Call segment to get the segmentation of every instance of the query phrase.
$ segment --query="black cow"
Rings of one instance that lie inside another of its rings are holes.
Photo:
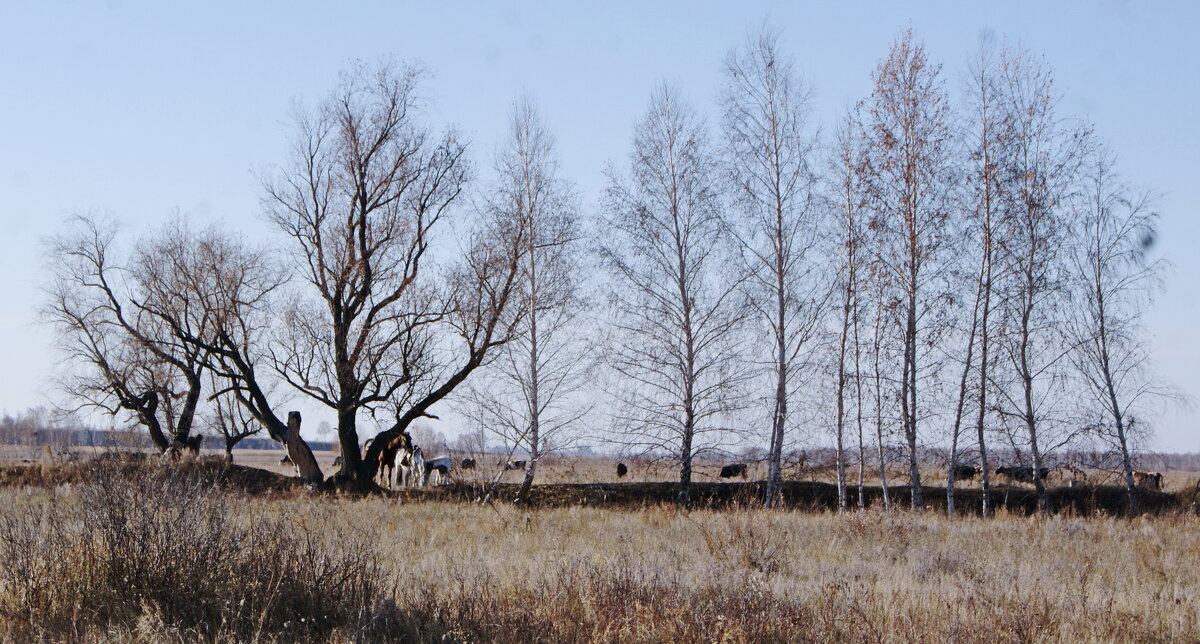
[[[723,467],[720,472],[720,478],[731,478],[740,476],[744,480],[747,476],[748,465],[744,463],[738,463],[736,464],[730,464]]]
[[[279,464],[282,465],[287,465],[292,464],[292,460],[291,460],[289,455],[286,454],[280,459]]]
[[[622,478],[626,476],[628,472],[628,469],[625,463],[618,463],[616,471],[618,478]]]
[[[474,470],[477,464],[475,460],[471,458],[464,458],[461,462],[461,469],[466,470]]]
[[[997,468],[995,472],[997,475],[1006,477],[1011,481],[1019,481],[1029,483],[1034,483],[1034,468],[1026,466],[1016,466],[1012,467],[1003,467]],[[1049,476],[1049,468],[1043,468],[1039,470],[1040,478],[1044,480]]]
[[[962,464],[954,466],[954,474],[956,479],[961,480],[972,480],[982,472],[979,467],[972,465],[960,465]]]

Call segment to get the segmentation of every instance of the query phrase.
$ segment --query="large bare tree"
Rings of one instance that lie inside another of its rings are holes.
[[[869,221],[877,262],[899,305],[900,340],[903,352],[899,399],[903,432],[908,446],[912,507],[923,507],[918,448],[919,422],[926,408],[918,388],[930,369],[928,355],[941,325],[936,322],[945,303],[940,264],[947,246],[953,178],[953,142],[948,98],[940,78],[940,67],[929,60],[922,45],[913,42],[911,31],[895,41],[889,53],[872,74],[876,87],[864,105],[864,180],[872,212]]]
[[[285,316],[286,330],[274,353],[274,367],[294,389],[336,411],[344,477],[358,476],[362,459],[356,422],[361,411],[389,401],[422,374],[415,373],[430,360],[431,341],[426,327],[442,321],[452,307],[429,270],[432,233],[461,195],[468,177],[465,147],[453,131],[435,136],[425,123],[419,91],[421,69],[385,63],[374,66],[359,63],[343,73],[337,88],[313,111],[297,111],[295,140],[290,162],[264,181],[266,215],[291,241],[298,271],[308,287]]]
[[[796,76],[793,61],[779,51],[779,33],[764,30],[748,38],[741,48],[730,52],[725,59],[725,85],[722,102],[728,169],[734,184],[734,199],[744,219],[736,228],[748,266],[749,301],[770,337],[769,364],[773,379],[765,504],[770,507],[778,502],[782,486],[782,454],[789,417],[789,402],[797,385],[798,360],[815,333],[826,289],[814,249],[820,233],[819,212],[814,195],[815,173],[810,166],[816,135],[809,131],[809,88]]]
[[[601,259],[613,274],[609,297],[613,314],[611,365],[623,381],[614,420],[629,442],[656,454],[673,453],[680,467],[679,503],[689,503],[695,454],[708,446],[703,439],[720,434],[722,420],[738,406],[738,389],[747,376],[742,364],[735,360],[737,347],[733,339],[748,313],[739,300],[739,280],[731,278],[722,242],[724,228],[717,185],[719,172],[700,119],[673,88],[663,85],[652,94],[649,111],[636,128],[628,175],[612,172],[605,198],[600,247]]]

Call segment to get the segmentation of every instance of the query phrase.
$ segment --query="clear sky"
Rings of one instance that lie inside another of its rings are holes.
[[[510,103],[521,91],[532,94],[558,137],[564,171],[580,188],[586,208],[595,208],[605,162],[625,158],[634,121],[643,113],[652,87],[663,78],[677,83],[700,109],[714,116],[722,55],[763,22],[783,30],[783,43],[815,90],[815,119],[829,126],[847,106],[870,92],[870,71],[900,30],[911,27],[943,67],[950,89],[958,91],[967,58],[987,31],[1046,54],[1065,96],[1061,109],[1094,122],[1098,133],[1121,156],[1124,175],[1161,193],[1162,253],[1175,265],[1167,289],[1147,318],[1160,374],[1189,395],[1200,399],[1200,346],[1195,337],[1200,306],[1199,272],[1200,130],[1195,120],[1200,97],[1200,2],[611,2],[177,2],[5,0],[0,8],[0,411],[15,412],[41,402],[54,367],[51,337],[36,315],[44,275],[41,243],[72,212],[87,210],[116,213],[136,228],[153,225],[177,210],[265,235],[258,217],[259,186],[253,170],[283,160],[290,104],[297,98],[316,100],[331,88],[347,60],[385,56],[422,61],[435,75],[425,88],[435,102],[438,122],[457,124],[474,142],[474,158],[485,161],[502,139]],[[1154,447],[1166,451],[1200,451],[1200,430],[1193,411],[1175,411],[1160,420]]]

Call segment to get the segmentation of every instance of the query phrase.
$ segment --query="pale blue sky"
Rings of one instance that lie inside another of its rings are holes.
[[[280,161],[286,145],[289,104],[296,98],[316,99],[330,88],[347,59],[386,56],[421,60],[435,74],[426,91],[435,99],[437,121],[457,124],[474,142],[474,158],[484,161],[501,139],[509,104],[523,90],[534,96],[558,137],[564,170],[580,187],[586,208],[595,206],[605,161],[624,158],[632,130],[655,82],[671,79],[711,116],[723,54],[764,21],[783,30],[783,43],[815,90],[815,118],[827,125],[870,89],[869,73],[899,31],[910,26],[944,68],[950,88],[956,91],[968,56],[988,29],[1048,56],[1065,96],[1062,109],[1095,122],[1099,134],[1120,154],[1125,175],[1162,193],[1162,253],[1176,265],[1166,291],[1148,317],[1160,373],[1193,397],[1200,397],[1200,351],[1194,335],[1200,306],[1197,205],[1200,200],[1200,130],[1194,120],[1200,95],[1200,2],[1039,2],[803,3],[341,2],[61,2],[9,0],[0,5],[0,334],[0,411],[14,412],[44,401],[39,393],[53,370],[51,337],[35,317],[42,279],[41,241],[75,210],[115,212],[136,226],[154,225],[176,209],[262,233],[254,168]],[[1200,431],[1193,412],[1173,412],[1160,421],[1154,448],[1172,451],[1200,451]]]

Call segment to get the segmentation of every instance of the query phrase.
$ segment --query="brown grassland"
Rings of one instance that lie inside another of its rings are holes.
[[[684,511],[662,504],[599,507],[564,501],[530,509],[465,502],[474,486],[461,485],[395,497],[376,495],[360,498],[307,492],[286,479],[210,461],[172,466],[113,458],[72,465],[37,464],[4,468],[0,491],[0,632],[7,641],[311,641],[692,642],[797,641],[1113,642],[1200,641],[1200,517],[1184,502],[1151,516],[1123,518],[1107,513],[1030,516],[1004,513],[992,520],[908,512],[762,511],[730,499],[721,508]]]

